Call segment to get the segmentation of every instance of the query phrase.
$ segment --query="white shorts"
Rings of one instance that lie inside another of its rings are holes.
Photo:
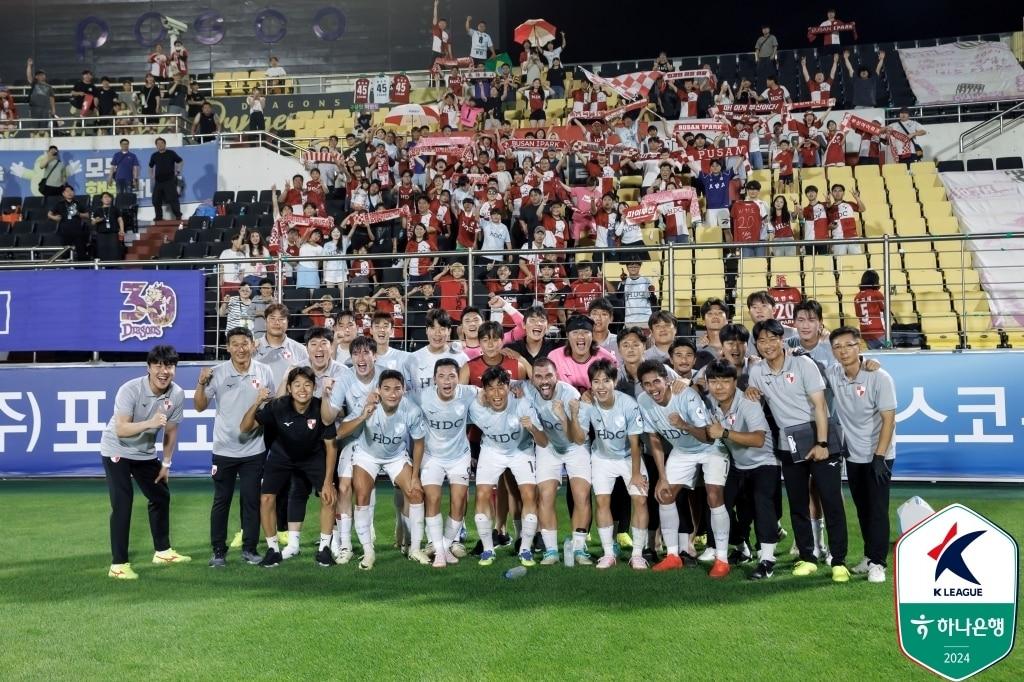
[[[471,466],[471,458],[468,454],[463,457],[453,460],[447,460],[435,458],[428,455],[424,457],[421,465],[420,478],[421,482],[424,486],[429,485],[441,486],[446,477],[451,485],[457,485],[468,486],[469,482]]]
[[[591,462],[592,472],[592,484],[595,495],[610,495],[614,488],[616,479],[621,478],[627,487],[630,496],[642,496],[646,494],[629,483],[632,478],[632,465],[631,458],[613,459],[602,457],[594,457]],[[640,473],[642,477],[649,478],[644,462],[641,458],[640,465]]]
[[[507,469],[511,471],[518,485],[530,484],[535,486],[537,482],[536,465],[536,458],[533,452],[527,452],[519,451],[512,455],[506,455],[482,445],[479,456],[476,473],[476,484],[493,486],[497,484],[502,473]]]
[[[584,445],[573,444],[564,455],[560,455],[549,447],[537,447],[537,473],[536,478],[538,483],[553,480],[561,482],[563,465],[570,479],[575,478],[585,479],[589,484],[591,480],[591,462],[590,453]]]
[[[697,483],[699,470],[706,485],[715,485],[724,486],[727,477],[729,466],[728,458],[716,453],[707,452],[698,455],[690,454],[670,454],[665,465],[667,482],[671,485],[681,485],[687,488],[693,489]]]
[[[382,470],[386,473],[393,484],[406,466],[411,466],[411,461],[407,455],[389,460],[380,460],[371,456],[357,448],[354,453],[352,461],[353,468],[358,467],[369,473],[371,477],[375,478]]]
[[[726,208],[720,208],[718,209],[707,209],[705,213],[706,226],[711,227],[719,227],[728,230],[731,226],[731,218],[730,209]]]
[[[858,244],[835,244],[832,248],[834,255],[857,255],[862,253],[862,247]],[[836,226],[832,228],[832,237],[835,239],[844,239],[843,231],[841,226]]]
[[[352,479],[352,471],[353,453],[355,449],[355,442],[350,442],[340,450],[337,465],[337,474],[339,478]]]

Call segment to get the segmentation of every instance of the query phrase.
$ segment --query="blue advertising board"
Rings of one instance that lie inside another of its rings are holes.
[[[946,480],[1024,481],[1024,425],[1024,385],[1015,379],[1024,375],[1024,353],[1004,351],[997,352],[884,354],[877,356],[894,378],[897,387],[896,474],[897,479]],[[114,398],[121,383],[145,373],[143,364],[89,366],[0,366],[0,476],[102,476],[99,447],[102,432],[112,415]],[[197,414],[191,401],[202,363],[184,363],[177,368],[176,382],[186,390],[186,401],[175,460],[175,474],[207,475],[210,469],[214,407]]]
[[[182,204],[210,202],[217,188],[218,162],[218,147],[216,142],[173,148],[183,160],[184,194],[179,198]],[[68,182],[78,194],[98,195],[107,190],[114,195],[116,187],[110,179],[111,160],[117,149],[103,150],[61,149],[59,154],[67,169]],[[36,165],[44,150],[31,151],[0,150],[0,195],[5,196],[39,196],[37,187],[45,172]],[[140,207],[151,206],[152,186],[149,180],[149,161],[156,148],[134,148],[133,152],[138,157],[140,165],[140,186],[136,193]]]
[[[172,344],[182,353],[203,352],[204,274],[198,271],[87,270],[0,271],[0,351],[102,351],[145,352],[157,344]]]

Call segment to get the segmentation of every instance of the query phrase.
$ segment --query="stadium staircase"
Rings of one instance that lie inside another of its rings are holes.
[[[142,230],[139,236],[127,251],[125,259],[132,261],[141,261],[153,259],[159,254],[161,247],[174,241],[180,221],[176,220],[162,220],[154,222]]]

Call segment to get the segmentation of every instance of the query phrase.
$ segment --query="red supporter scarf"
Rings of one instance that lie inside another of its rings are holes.
[[[306,151],[303,156],[303,161],[311,163],[336,163],[338,160],[340,155],[335,152],[328,152]]]
[[[650,193],[641,198],[641,204],[655,204],[668,203],[676,201],[689,200],[694,198],[694,193],[691,187],[690,190],[679,189]]]
[[[865,133],[872,136],[883,135],[884,128],[867,120],[852,114],[846,114],[843,119],[841,125],[843,127],[852,129],[861,133]]]
[[[807,101],[799,102],[795,102],[789,105],[782,103],[775,104],[771,103],[743,104],[721,105],[722,112],[737,114],[764,114],[781,113],[787,110],[796,110],[823,107],[821,106],[835,107],[836,100],[833,98],[826,101],[818,102]]]
[[[421,151],[425,149],[455,147],[462,147],[473,143],[473,138],[469,136],[452,136],[448,137],[438,136],[436,137],[422,138],[412,149],[416,151]]]
[[[622,213],[623,220],[632,225],[640,224],[652,221],[657,214],[657,204],[641,204],[624,209]]]
[[[813,42],[818,35],[824,35],[841,32],[852,32],[854,40],[857,40],[856,22],[842,22],[840,23],[834,23],[828,26],[812,26],[807,29],[807,37],[809,42]]]
[[[667,72],[663,74],[662,78],[666,80],[684,80],[707,79],[713,78],[711,71],[707,69],[696,69],[694,70],[687,70]]]
[[[646,108],[649,103],[647,100],[638,100],[638,101],[612,109],[603,111],[587,111],[571,112],[570,118],[586,120],[610,120],[619,117],[627,112]]]
[[[409,217],[410,213],[408,207],[401,207],[401,208],[382,210],[376,211],[372,213],[359,213],[353,214],[352,222],[357,225],[370,225],[388,221],[403,216]]]
[[[503,152],[513,150],[546,150],[554,148],[560,150],[568,148],[568,141],[556,139],[512,138],[501,143],[501,149]]]

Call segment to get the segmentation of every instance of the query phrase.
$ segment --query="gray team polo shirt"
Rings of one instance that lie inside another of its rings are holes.
[[[541,423],[539,425],[549,438],[549,450],[559,455],[565,455],[574,444],[568,434],[563,430],[562,423],[555,414],[553,408],[554,399],[562,401],[567,420],[571,418],[569,400],[580,400],[580,393],[568,383],[558,380],[551,400],[545,400],[531,383],[524,383],[525,398],[535,409]]]
[[[847,447],[850,453],[849,462],[868,465],[872,460],[879,438],[882,423],[880,412],[887,410],[895,410],[897,406],[894,384],[890,375],[884,370],[869,372],[861,368],[853,380],[847,377],[841,365],[837,363],[828,368],[826,374],[834,395],[836,411],[843,429]],[[885,456],[886,460],[895,458],[894,438],[890,443]]]
[[[287,374],[291,367],[309,365],[308,353],[305,346],[286,336],[283,345],[274,347],[270,345],[265,336],[256,341],[256,347],[253,358],[267,367],[271,370],[275,386],[278,386],[286,380]]]
[[[786,339],[786,345],[788,348],[804,350],[807,355],[827,369],[837,363],[830,344],[826,341],[821,341],[812,349],[808,351],[801,345],[799,337]]]
[[[790,345],[790,340],[793,340],[799,346],[799,332],[793,327],[782,324],[784,330],[783,339],[783,345]],[[751,326],[751,333],[747,343],[747,353],[748,357],[760,357],[756,347],[756,340],[753,335],[752,330],[753,326]]]
[[[133,423],[147,421],[159,411],[167,415],[168,424],[176,424],[182,421],[185,392],[175,383],[171,383],[166,392],[155,395],[151,389],[148,376],[143,376],[125,383],[118,389],[115,399],[114,413],[103,432],[100,445],[100,452],[103,457],[118,457],[133,460],[147,460],[156,458],[155,445],[158,429],[148,429],[130,438],[119,438],[116,434],[116,420],[118,415],[130,415]]]
[[[216,412],[214,422],[213,454],[224,457],[241,458],[264,454],[265,448],[262,427],[243,434],[240,430],[241,420],[255,401],[260,387],[267,387],[273,396],[276,387],[271,369],[262,363],[252,360],[247,371],[238,372],[229,360],[215,366],[210,384],[205,388],[205,394],[211,402],[216,401]]]
[[[747,470],[766,465],[776,465],[777,461],[774,454],[772,434],[763,410],[759,402],[750,400],[738,388],[729,409],[724,412],[717,400],[710,398],[716,419],[726,430],[744,433],[762,431],[766,434],[763,447],[746,447],[724,438],[715,442],[724,454],[730,455],[737,470]]]
[[[814,392],[825,392],[825,382],[813,360],[805,356],[792,357],[786,354],[782,367],[777,373],[773,373],[766,361],[758,362],[751,367],[749,373],[749,386],[758,389],[765,398],[777,426],[784,428],[806,423],[814,420],[814,409],[809,396]]]

